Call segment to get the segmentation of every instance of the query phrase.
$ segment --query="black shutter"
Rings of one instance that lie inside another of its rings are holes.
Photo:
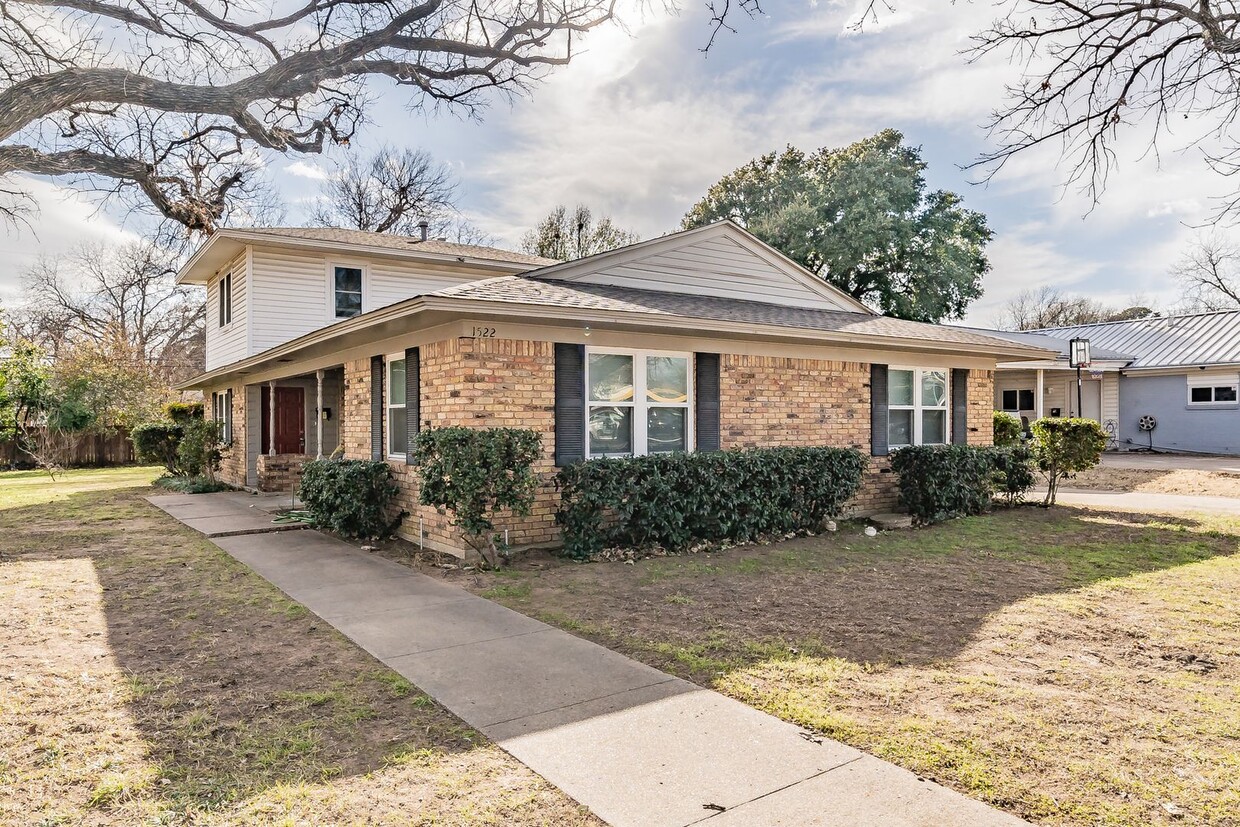
[[[967,390],[969,370],[965,369],[951,369],[952,424],[951,443],[956,444],[967,444],[968,420]]]
[[[555,435],[555,465],[561,467],[585,459],[585,346],[577,344],[556,343],[554,347],[555,373],[554,429]]]
[[[382,356],[373,356],[371,360],[371,458],[375,461],[381,461],[384,456],[383,430],[384,410],[383,394],[384,372],[384,362]]]
[[[695,450],[706,452],[712,452],[721,450],[720,415],[720,355],[715,353],[695,353]]]
[[[420,351],[418,347],[405,349],[405,385],[407,444],[405,452],[406,458],[406,464],[414,464],[414,441],[420,429]]]
[[[890,453],[888,445],[889,435],[888,386],[888,365],[871,364],[871,455],[876,456],[885,456]]]

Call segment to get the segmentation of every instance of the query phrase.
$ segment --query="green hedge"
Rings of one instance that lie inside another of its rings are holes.
[[[136,457],[140,462],[161,465],[171,474],[181,474],[178,454],[184,431],[182,425],[169,421],[156,421],[142,424],[134,428],[130,436],[135,448]]]
[[[1022,444],[1024,435],[1024,428],[1020,418],[1008,412],[1002,411],[993,411],[993,444],[997,447],[1009,447]]]
[[[347,537],[366,538],[387,536],[393,529],[401,516],[391,517],[392,503],[399,490],[387,463],[361,460],[324,459],[307,462],[303,467],[299,496],[317,525]]]
[[[1036,483],[1032,451],[1027,445],[1019,444],[1012,446],[991,449],[991,455],[994,466],[993,480],[996,493],[1002,497],[1009,506],[1019,504]]]
[[[979,514],[990,506],[993,496],[993,479],[995,464],[992,455],[994,449],[963,445],[926,445],[902,448],[891,454],[891,467],[898,477],[900,502],[908,510],[917,524],[928,524],[966,515]]]
[[[594,459],[568,466],[556,477],[562,500],[556,520],[562,528],[566,554],[581,560],[609,547],[661,547],[675,552],[700,541],[751,541],[762,537],[816,529],[836,515],[857,492],[869,460],[856,450],[820,447],[733,450],[724,452],[660,454],[627,458]]]

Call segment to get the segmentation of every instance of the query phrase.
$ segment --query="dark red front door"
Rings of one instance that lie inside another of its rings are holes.
[[[297,387],[276,387],[275,392],[275,454],[294,454],[305,453],[305,440],[304,389]],[[262,418],[262,453],[269,453],[271,448],[271,425],[270,386],[263,386],[261,402]]]

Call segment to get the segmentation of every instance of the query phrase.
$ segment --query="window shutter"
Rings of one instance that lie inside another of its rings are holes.
[[[871,364],[871,456],[886,456],[890,453],[888,445],[889,434],[888,391],[888,365]]]
[[[715,353],[695,353],[695,450],[705,452],[721,451],[720,398],[720,355]]]
[[[585,459],[585,346],[577,344],[555,343],[554,348],[555,372],[554,432],[555,436],[555,465],[561,467]]]
[[[414,441],[420,429],[420,348],[414,347],[405,350],[405,386],[407,442],[405,453],[407,466],[414,464]]]
[[[951,369],[952,424],[951,440],[953,444],[967,444],[968,420],[967,392],[969,371],[965,369]]]
[[[373,356],[371,360],[371,459],[375,461],[381,461],[384,455],[383,432],[384,406],[383,401],[383,382],[384,364],[382,356]]]

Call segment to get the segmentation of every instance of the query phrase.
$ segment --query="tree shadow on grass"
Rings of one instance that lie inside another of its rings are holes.
[[[54,610],[66,619],[75,614],[77,626],[49,632],[42,662],[73,670],[74,649],[55,650],[57,640],[104,637],[108,654],[129,684],[116,702],[124,703],[159,777],[146,788],[170,810],[192,813],[243,800],[275,785],[313,782],[366,773],[409,755],[462,753],[486,742],[459,720],[206,540],[157,513],[134,492],[75,495],[64,501],[0,511],[0,533],[6,535],[6,562],[27,563],[89,560],[101,588],[103,622],[80,607],[83,591]],[[115,715],[107,708],[76,737],[124,740],[108,728]],[[40,577],[55,577],[59,568],[52,565]]]
[[[1236,552],[1240,523],[1203,517],[1166,517],[1080,509],[1023,507],[921,529],[865,537],[858,526],[845,526],[838,533],[705,554],[583,566],[553,566],[521,573],[519,589],[511,575],[494,583],[484,578],[474,586],[495,599],[707,686],[722,672],[791,652],[842,658],[858,663],[924,664],[956,656],[993,613],[1032,596],[1066,592],[1107,579],[1170,568]]]

